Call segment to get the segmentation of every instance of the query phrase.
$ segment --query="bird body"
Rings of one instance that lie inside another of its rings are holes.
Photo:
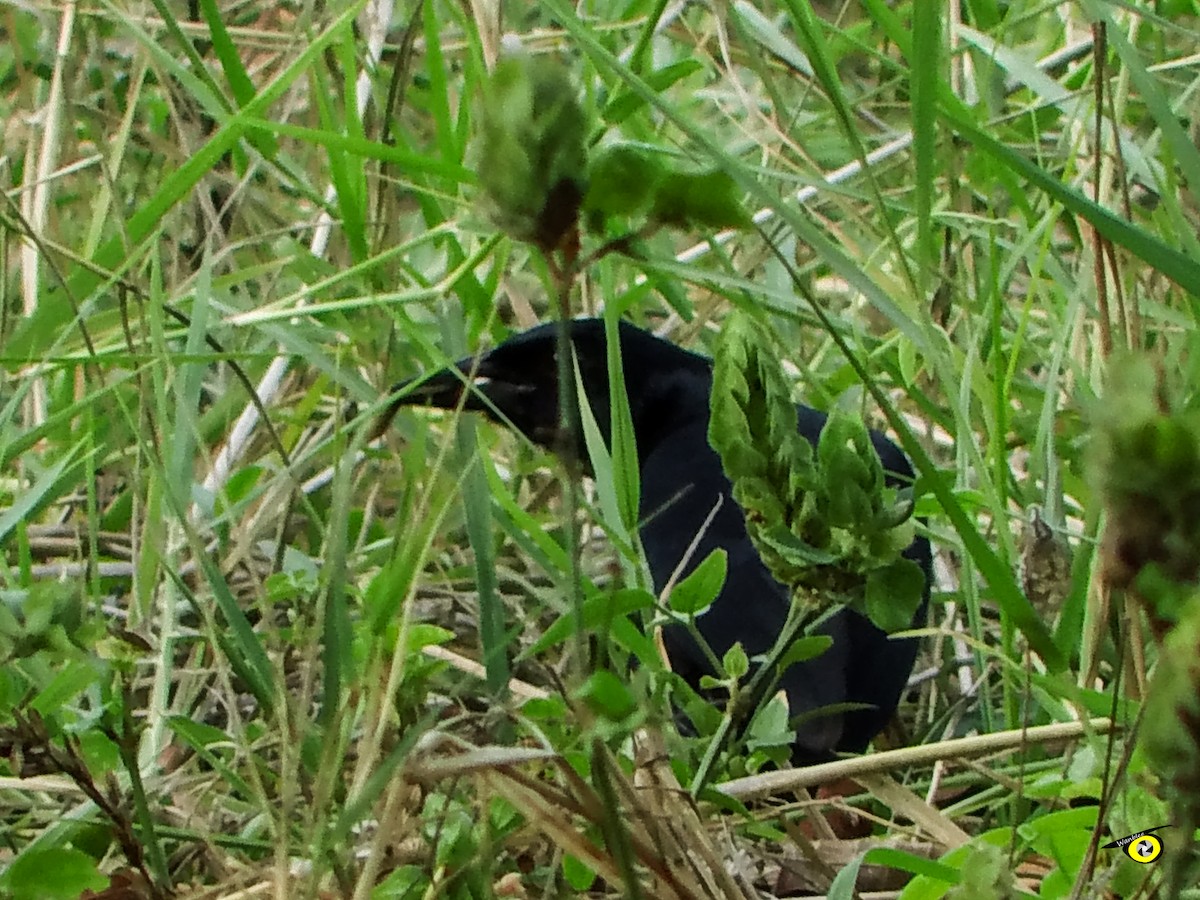
[[[727,551],[727,574],[723,589],[695,624],[718,660],[738,641],[751,657],[769,650],[783,628],[790,606],[788,589],[775,580],[757,554],[718,455],[709,444],[707,434],[713,374],[711,361],[622,321],[619,328],[622,366],[639,459],[640,479],[639,534],[655,589],[661,591],[673,575],[685,576],[717,547]],[[840,707],[805,718],[793,749],[793,762],[800,764],[828,759],[834,751],[861,752],[892,716],[914,663],[918,643],[913,639],[892,639],[857,612],[844,608],[826,619],[818,631],[833,638],[831,647],[821,656],[792,665],[782,675],[778,686],[786,692],[791,715],[810,714],[835,705]],[[396,405],[462,406],[508,423],[539,445],[557,449],[559,417],[555,325],[550,323],[517,335],[480,357],[468,359],[428,377],[397,399]],[[585,396],[605,439],[609,443],[610,405],[604,322],[595,318],[572,320],[570,334]],[[663,628],[663,640],[671,668],[694,686],[713,672],[707,656],[684,625],[674,623]],[[912,469],[902,452],[878,431],[870,434],[892,487],[912,483]],[[925,598],[914,624],[924,616],[932,571],[929,541],[918,536],[904,553],[922,567],[926,578]],[[824,413],[803,405],[798,407],[799,430],[814,446],[827,418]],[[466,392],[466,379],[473,378],[474,390]],[[580,434],[572,446],[584,446]]]

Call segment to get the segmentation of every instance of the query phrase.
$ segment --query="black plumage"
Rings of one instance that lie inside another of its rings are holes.
[[[640,535],[656,591],[667,583],[720,498],[720,506],[682,573],[686,574],[718,546],[728,552],[728,576],[720,595],[696,624],[718,659],[739,640],[751,656],[769,650],[784,624],[789,603],[785,589],[772,577],[755,551],[718,456],[707,441],[712,362],[624,322],[619,328],[623,371],[640,462]],[[835,751],[861,752],[892,716],[915,660],[917,640],[893,640],[858,613],[842,609],[819,629],[833,638],[833,646],[820,657],[790,667],[781,679],[793,717],[836,704],[866,704],[870,708],[836,711],[804,719],[792,755],[797,764],[827,759]],[[481,411],[497,422],[505,420],[542,447],[560,448],[555,326],[550,323],[517,335],[479,357],[468,359],[403,388],[395,405],[424,405]],[[581,319],[570,322],[570,333],[586,396],[607,443],[610,411],[605,331],[601,319]],[[663,636],[672,668],[692,685],[711,672],[705,655],[683,626],[667,626]],[[881,433],[870,432],[892,486],[910,484],[914,473],[902,452]],[[926,572],[925,597],[914,624],[924,618],[931,572],[929,541],[918,536],[904,553]],[[798,407],[800,432],[815,445],[827,415],[802,405]],[[464,396],[465,377],[473,373],[473,389]],[[583,447],[581,435],[573,446]]]

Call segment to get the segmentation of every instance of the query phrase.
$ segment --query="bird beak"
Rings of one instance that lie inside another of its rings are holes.
[[[533,385],[509,381],[486,356],[480,357],[469,357],[426,377],[407,380],[394,385],[392,393],[397,396],[389,410],[393,414],[399,406],[424,406],[450,410],[461,406],[464,410],[485,412],[498,418],[507,418],[525,395],[537,391]]]
[[[401,407],[424,406],[446,409],[453,409],[457,407],[468,387],[467,376],[461,374],[460,363],[436,372],[429,377],[408,379],[394,384],[390,392],[392,399],[374,423],[371,434],[372,439],[378,437],[390,426]]]
[[[393,394],[398,395],[396,401],[399,405],[412,406],[427,406],[444,409],[453,409],[459,404],[470,383],[468,379],[470,370],[463,372],[459,364],[439,371],[426,378],[414,378],[399,383],[393,386]]]

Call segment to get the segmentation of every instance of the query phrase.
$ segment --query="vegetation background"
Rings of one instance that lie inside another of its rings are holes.
[[[842,3],[484,2],[40,4],[0,2],[0,339],[5,378],[0,393],[0,892],[12,897],[319,896],[746,896],[804,888],[851,898],[856,875],[884,897],[1154,896],[1161,873],[1100,844],[1171,820],[1168,792],[1132,742],[1157,641],[1097,550],[1106,517],[1088,453],[1096,422],[1121,415],[1101,386],[1108,363],[1126,347],[1150,351],[1173,404],[1192,401],[1200,275],[1200,19],[1195,1],[1050,3],[984,0]],[[566,520],[555,462],[511,435],[457,416],[404,413],[382,437],[373,428],[390,386],[553,316],[554,276],[537,250],[499,236],[477,201],[471,139],[482,85],[509,32],[529,54],[557,54],[575,75],[598,141],[641,141],[732,175],[759,230],[647,236],[638,258],[610,253],[580,275],[569,312],[620,314],[702,352],[735,306],[768,320],[806,402],[855,409],[904,439],[922,474],[919,503],[940,562],[926,648],[906,704],[900,744],[935,745],[931,756],[885,760],[848,801],[871,827],[860,843],[834,840],[817,814],[829,805],[745,779],[772,757],[772,738],[723,754],[695,809],[680,799],[708,745],[674,733],[668,706],[646,676],[581,681],[571,666],[570,583],[582,576],[587,598],[638,600],[636,559],[618,565],[591,487],[577,521]],[[1057,724],[997,753],[932,760],[943,740]],[[633,789],[631,735],[644,724],[661,737],[671,765],[647,765],[652,801]],[[497,660],[503,646],[517,662],[476,674],[467,658]],[[566,552],[570,528],[582,535],[582,573]]]

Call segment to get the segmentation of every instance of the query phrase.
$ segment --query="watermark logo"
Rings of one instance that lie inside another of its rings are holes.
[[[1167,827],[1162,825],[1126,836],[1104,845],[1104,849],[1119,848],[1134,861],[1143,864],[1152,863],[1160,857],[1163,849],[1161,840],[1152,833]]]

